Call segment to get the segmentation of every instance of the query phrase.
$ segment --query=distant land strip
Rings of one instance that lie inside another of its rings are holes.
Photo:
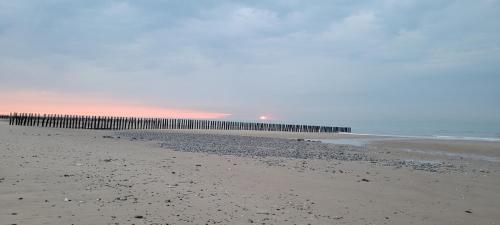
[[[339,133],[337,132],[351,133],[351,127],[322,126],[285,124],[264,123],[225,121],[190,119],[160,118],[119,117],[105,116],[91,116],[69,115],[48,114],[24,113],[11,113],[8,115],[1,115],[0,119],[9,119],[9,125],[20,126],[30,126],[60,128],[83,129],[112,130],[143,129],[181,129],[204,130],[237,130],[260,131],[297,132],[328,133]]]

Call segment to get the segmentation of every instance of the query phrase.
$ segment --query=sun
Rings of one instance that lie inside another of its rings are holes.
[[[269,117],[262,115],[264,116],[260,116],[259,119],[262,120],[267,120],[268,118]]]

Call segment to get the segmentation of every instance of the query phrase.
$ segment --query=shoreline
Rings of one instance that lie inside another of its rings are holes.
[[[10,126],[0,123],[0,219],[5,224],[229,224],[443,224],[494,224],[500,221],[500,194],[497,190],[500,183],[500,163],[462,159],[449,159],[439,156],[426,156],[397,150],[397,146],[354,147],[347,145],[335,145],[296,139],[318,137],[310,134],[270,133],[248,133],[220,132],[209,134],[198,131],[129,131],[81,130]],[[347,138],[343,134],[328,137]]]

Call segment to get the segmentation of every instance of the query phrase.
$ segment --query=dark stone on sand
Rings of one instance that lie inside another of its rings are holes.
[[[141,215],[137,215],[135,216],[134,217],[134,218],[139,219],[145,218]]]
[[[370,182],[370,180],[364,178],[360,181],[369,182]]]
[[[152,131],[137,131],[132,130],[128,131],[115,132],[115,136],[120,136],[133,139],[138,138],[158,141],[160,147],[171,150],[185,152],[198,152],[221,155],[232,155],[246,157],[280,157],[298,159],[312,159],[331,160],[354,161],[365,161],[377,164],[399,168],[404,167],[431,172],[444,172],[457,169],[453,165],[441,162],[428,162],[415,160],[383,159],[375,158],[371,157],[366,154],[366,147],[360,147],[348,145],[331,144],[302,139],[289,139],[262,137],[256,137],[214,134],[171,133]],[[346,171],[338,170],[339,174]]]
[[[465,210],[466,213],[471,214],[473,212],[470,210]]]
[[[114,138],[112,136],[106,135],[101,137],[105,138]]]

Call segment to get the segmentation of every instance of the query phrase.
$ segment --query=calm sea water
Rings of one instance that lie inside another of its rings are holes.
[[[387,135],[391,136],[412,137],[430,137],[439,139],[466,140],[483,140],[500,141],[500,124],[496,123],[485,123],[481,124],[463,123],[441,123],[437,122],[431,123],[414,123],[409,122],[405,123],[391,123],[367,125],[368,124],[352,125],[352,132],[359,134]]]

